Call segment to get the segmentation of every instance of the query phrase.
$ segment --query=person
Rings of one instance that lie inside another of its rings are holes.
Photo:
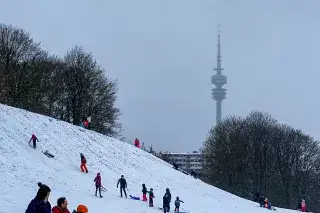
[[[177,170],[178,170],[178,166],[174,161],[173,166],[173,168]]]
[[[259,203],[260,194],[259,191],[255,191],[257,192],[254,194],[254,202],[258,202]]]
[[[51,213],[51,205],[49,201],[48,200],[50,195],[51,189],[46,185],[39,182],[38,184],[39,188],[36,196],[29,204],[25,212],[26,213]]]
[[[124,175],[121,175],[121,177],[118,181],[117,185],[117,189],[120,183],[120,194],[122,198],[122,191],[124,192],[126,199],[127,197],[126,189],[124,188],[127,188],[126,178],[125,180]]]
[[[30,145],[31,141],[33,142],[33,147],[35,150],[36,146],[36,142],[38,141],[39,142],[38,138],[34,135],[36,134],[32,134],[32,136],[29,142]]]
[[[302,212],[307,212],[307,210],[306,203],[304,199],[302,199],[298,204],[298,210]]]
[[[100,173],[97,173],[97,175],[94,180],[96,188],[95,195],[96,196],[97,196],[97,192],[99,189],[100,198],[104,197],[101,195],[101,186],[102,186],[101,182],[101,178]]]
[[[147,199],[147,195],[146,197],[147,192],[147,188],[146,188],[145,184],[142,184],[142,193],[143,193],[142,197],[142,201],[145,201],[146,203]]]
[[[176,197],[175,204],[175,210],[173,211],[178,212],[179,212],[180,203],[183,202],[181,203],[185,203],[183,201],[178,198],[180,197]]]
[[[67,207],[68,203],[65,197],[60,197],[57,201],[57,206],[53,207],[52,209],[52,213],[70,213]]]
[[[265,198],[263,207],[266,208],[271,209],[271,202],[269,202],[268,198]]]
[[[265,198],[263,194],[261,194],[261,196],[259,200],[260,207],[261,207],[265,204],[264,203]]]
[[[171,191],[170,193],[169,187],[168,189],[167,187],[165,195],[167,198],[169,204],[168,207],[168,213],[170,210],[171,196]]]
[[[164,213],[165,213],[169,212],[170,206],[168,198],[165,194],[163,197],[163,209]]]
[[[88,170],[86,166],[86,160],[85,156],[81,153],[80,152],[81,162],[81,166],[80,167],[82,172],[84,172],[88,173]]]
[[[150,191],[148,192],[149,194],[149,207],[153,207],[153,198],[156,198],[154,197],[153,188],[150,188]]]
[[[89,122],[87,118],[84,118],[83,120],[83,124],[84,128],[88,129],[89,125]]]
[[[71,213],[88,213],[88,208],[84,205],[82,204],[78,206],[77,209],[78,210],[73,210],[73,212]]]
[[[190,175],[194,177],[196,180],[197,178],[197,173],[195,171],[191,171]]]
[[[138,138],[136,138],[134,142],[134,145],[138,148],[140,148],[140,142]]]

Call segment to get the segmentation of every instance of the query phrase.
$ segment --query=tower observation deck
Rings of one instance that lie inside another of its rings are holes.
[[[211,83],[216,86],[212,90],[212,97],[215,101],[216,99],[216,123],[220,122],[222,119],[222,100],[225,99],[226,99],[226,89],[223,88],[223,85],[227,84],[227,78],[226,76],[222,74],[223,69],[221,65],[221,53],[220,34],[220,26],[217,27],[219,27],[218,32],[218,43],[217,48],[218,46],[217,61],[217,67],[213,69],[216,71],[216,74],[211,77]]]

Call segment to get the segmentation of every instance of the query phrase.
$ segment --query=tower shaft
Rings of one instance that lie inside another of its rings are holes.
[[[216,123],[220,122],[222,119],[222,108],[221,110],[222,106],[222,102],[220,101],[216,101]]]
[[[220,122],[222,119],[222,100],[226,99],[226,89],[223,88],[223,84],[224,86],[227,82],[227,77],[221,73],[223,69],[221,63],[221,52],[220,33],[220,29],[218,29],[218,39],[217,50],[217,67],[213,69],[217,72],[216,73],[215,75],[211,77],[211,81],[214,86],[215,84],[215,88],[213,90],[212,88],[212,93],[213,99],[217,100],[216,101],[216,123]]]

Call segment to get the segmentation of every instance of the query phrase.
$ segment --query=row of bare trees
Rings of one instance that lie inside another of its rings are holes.
[[[120,111],[115,105],[116,97],[116,93],[118,89],[117,82],[113,81],[106,77],[105,71],[96,61],[91,53],[85,52],[82,48],[77,46],[67,52],[65,56],[61,57],[52,55],[40,48],[40,43],[35,42],[32,38],[29,33],[22,29],[16,27],[0,24],[0,103],[6,104],[49,116],[78,125],[83,119],[90,116],[92,122],[90,128],[98,132],[112,136],[117,136],[121,130],[121,126],[118,122]]]
[[[305,199],[309,208],[314,211],[320,211],[320,152],[319,143],[311,137],[300,130],[295,129],[287,125],[280,124],[268,114],[260,112],[253,112],[244,118],[232,116],[227,118],[211,129],[207,139],[204,143],[203,150],[204,158],[205,162],[204,171],[207,182],[232,193],[248,199],[252,199],[254,191],[258,191],[268,197],[274,205],[287,208],[297,209],[298,200]]]

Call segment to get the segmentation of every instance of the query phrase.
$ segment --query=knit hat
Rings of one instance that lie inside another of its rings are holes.
[[[88,213],[88,209],[84,204],[83,206],[82,204],[77,207],[77,212],[80,213]]]

